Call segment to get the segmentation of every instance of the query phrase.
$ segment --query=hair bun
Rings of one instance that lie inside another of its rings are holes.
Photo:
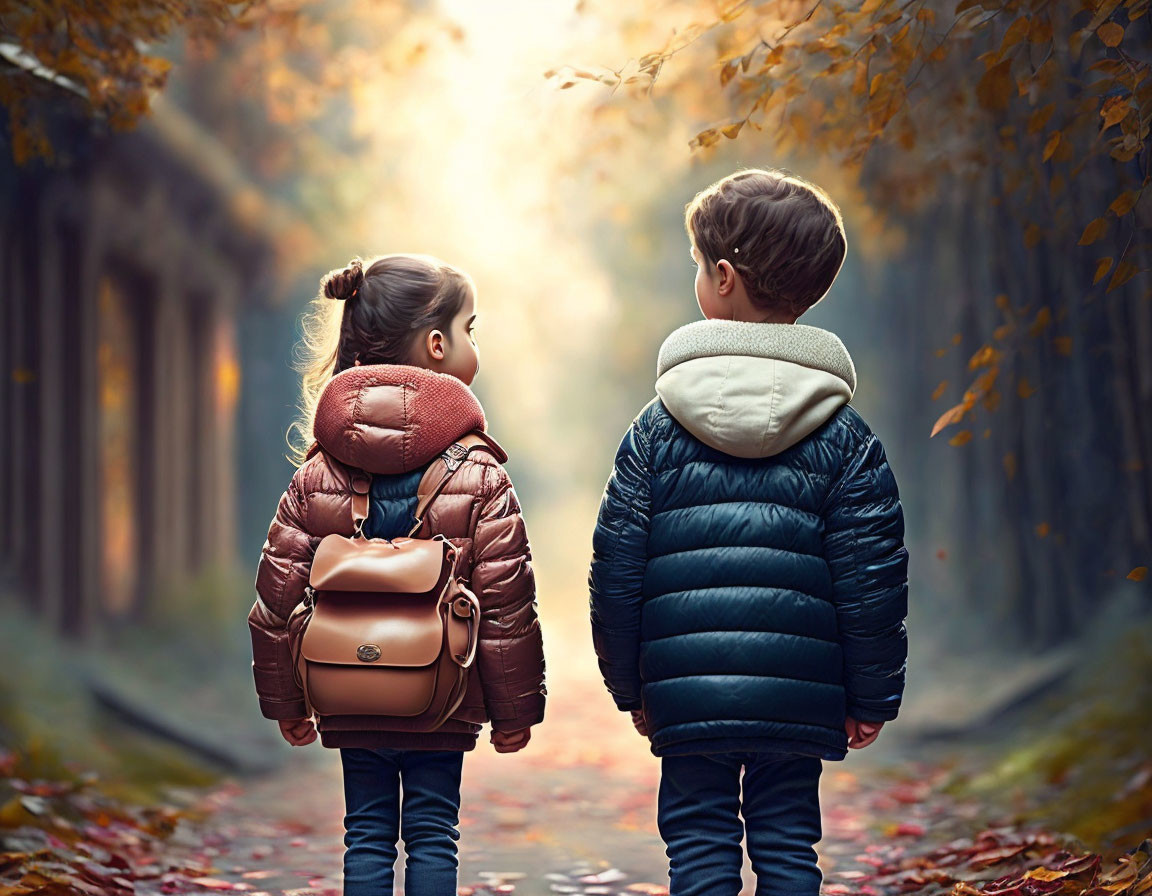
[[[328,298],[339,300],[346,300],[354,297],[364,279],[363,266],[361,260],[357,258],[352,260],[346,269],[330,271],[322,281],[323,293]]]

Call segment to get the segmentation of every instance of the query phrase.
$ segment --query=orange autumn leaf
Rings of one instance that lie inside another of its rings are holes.
[[[1110,205],[1108,210],[1121,217],[1129,213],[1135,205],[1139,194],[1137,190],[1128,190],[1117,197]]]
[[[1025,39],[1028,35],[1031,27],[1031,22],[1029,16],[1021,16],[1012,22],[1006,30],[1001,42],[1000,49],[1001,53]]]
[[[1110,292],[1132,279],[1140,270],[1134,265],[1126,261],[1121,261],[1109,281],[1106,292]]]
[[[1038,867],[1030,870],[1024,874],[1024,878],[1046,881],[1058,880],[1068,876],[1071,873],[1067,870],[1050,869],[1042,867]]]
[[[1102,217],[1098,217],[1088,224],[1078,242],[1078,245],[1089,245],[1097,241],[1103,237],[1108,229],[1108,220]]]
[[[1097,28],[1097,34],[1105,45],[1109,47],[1118,47],[1124,36],[1125,30],[1122,26],[1115,22],[1108,22]]]
[[[930,434],[930,438],[935,436],[940,431],[947,426],[960,421],[966,412],[970,409],[971,405],[965,402],[963,402],[951,408],[943,414],[938,419],[934,425]]]
[[[1052,317],[1050,308],[1047,305],[1039,309],[1033,321],[1029,327],[1029,334],[1032,336],[1037,336],[1046,328],[1051,324]]]
[[[1129,114],[1131,107],[1128,98],[1112,97],[1105,101],[1101,109],[1101,115],[1103,119],[1102,129],[1106,130],[1124,120]]]
[[[1140,566],[1131,570],[1126,577],[1127,579],[1138,582],[1144,580],[1148,572],[1148,566]]]
[[[957,446],[965,444],[971,440],[972,436],[972,430],[962,430],[954,435],[949,441],[950,446],[951,445]]]
[[[1006,59],[987,70],[978,82],[976,90],[977,99],[982,106],[992,111],[1002,110],[1006,108],[1010,99],[1016,88],[1016,83],[1011,74],[1011,59]]]
[[[1097,283],[1108,273],[1112,266],[1113,262],[1113,257],[1106,257],[1100,259],[1097,264],[1093,281],[1093,286]]]
[[[971,371],[981,366],[997,364],[1004,354],[990,345],[984,345],[973,354],[969,360],[968,366]]]

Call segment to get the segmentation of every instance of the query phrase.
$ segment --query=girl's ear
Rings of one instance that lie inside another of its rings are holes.
[[[442,361],[445,357],[445,353],[443,343],[443,333],[437,329],[433,329],[428,334],[426,338],[426,344],[429,355],[435,360]]]

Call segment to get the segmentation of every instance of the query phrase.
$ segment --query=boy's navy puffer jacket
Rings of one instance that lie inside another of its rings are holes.
[[[620,710],[643,709],[655,755],[731,751],[784,751],[841,760],[847,753],[846,714],[864,722],[895,719],[903,692],[906,661],[907,554],[897,485],[882,445],[849,401],[857,384],[852,361],[841,341],[828,330],[805,325],[702,320],[673,331],[661,348],[655,398],[637,415],[620,444],[595,525],[589,580],[593,640],[606,684]]]

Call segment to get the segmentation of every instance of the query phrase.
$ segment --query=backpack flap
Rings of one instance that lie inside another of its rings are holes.
[[[456,550],[447,540],[437,539],[396,538],[392,540],[378,539],[350,538],[335,533],[324,537],[316,549],[310,572],[309,583],[315,590],[336,591],[369,591],[423,594],[435,588],[440,580],[446,552]]]
[[[302,639],[300,653],[309,662],[363,666],[424,667],[435,663],[440,656],[444,638],[444,621],[438,600],[414,600],[404,595],[365,592],[341,595],[340,600],[318,602]]]

